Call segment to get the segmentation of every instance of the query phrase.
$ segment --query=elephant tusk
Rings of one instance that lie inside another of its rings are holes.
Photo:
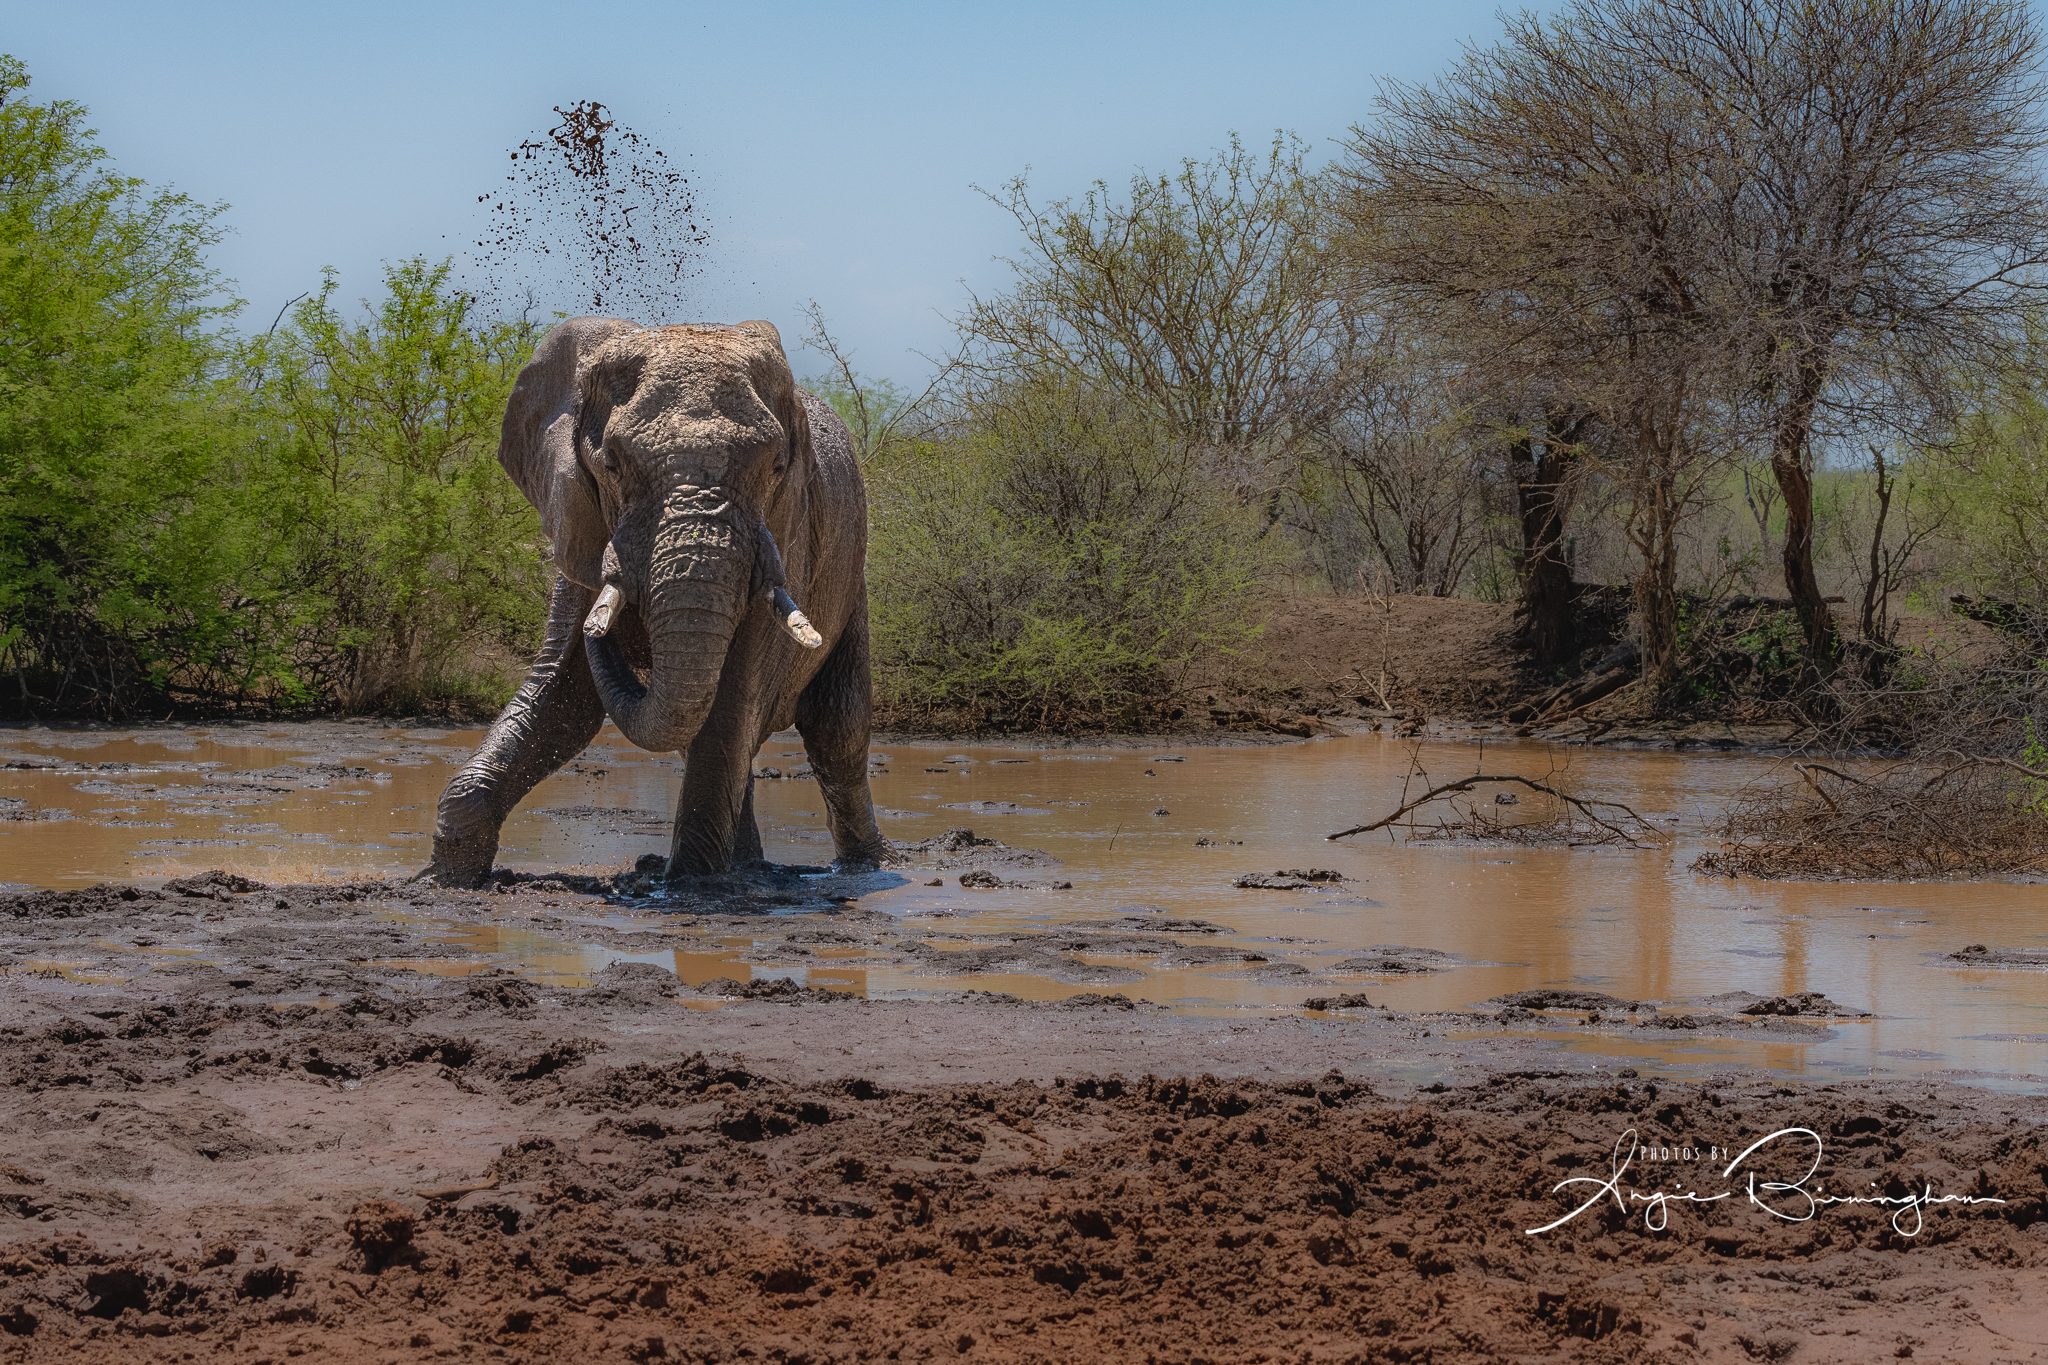
[[[584,632],[592,638],[600,638],[606,635],[614,622],[616,612],[623,602],[623,594],[615,584],[607,583],[600,592],[584,624]]]
[[[823,644],[822,637],[783,586],[778,585],[771,589],[770,599],[776,612],[781,616],[783,626],[798,643],[808,649],[817,649]]]

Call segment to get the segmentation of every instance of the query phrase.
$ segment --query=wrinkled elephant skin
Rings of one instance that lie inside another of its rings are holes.
[[[769,734],[795,723],[820,784],[840,865],[872,866],[884,853],[866,778],[871,689],[864,567],[867,505],[848,430],[828,406],[796,386],[772,325],[638,327],[615,319],[573,318],[550,330],[519,377],[506,411],[499,460],[539,512],[557,566],[544,643],[525,682],[440,800],[430,875],[447,884],[475,885],[490,874],[503,822],[520,799],[589,744],[608,715],[635,745],[686,756],[668,877],[727,871],[759,861],[762,851],[752,805],[751,760]]]

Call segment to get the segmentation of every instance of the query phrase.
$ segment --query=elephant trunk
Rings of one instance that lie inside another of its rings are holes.
[[[644,588],[637,602],[650,646],[649,680],[643,688],[609,630],[613,614],[623,598],[616,549],[606,552],[606,591],[599,596],[612,610],[593,612],[585,627],[586,654],[605,709],[619,730],[636,746],[657,752],[685,749],[703,725],[711,709],[753,570],[752,538],[740,536],[724,501],[700,497],[682,500],[664,510],[655,527],[644,571],[638,576]]]

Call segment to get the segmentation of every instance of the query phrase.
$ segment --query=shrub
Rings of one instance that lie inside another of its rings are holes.
[[[28,75],[18,60],[0,56],[0,443],[0,666],[12,675],[5,704],[10,710],[119,715],[145,707],[181,670],[220,662],[236,640],[230,588],[246,547],[235,538],[232,494],[218,477],[223,451],[211,380],[225,350],[213,328],[230,311],[204,253],[218,238],[217,209],[114,173],[77,103],[27,100]]]
[[[537,517],[495,459],[505,398],[535,339],[531,326],[477,323],[470,297],[450,287],[450,265],[415,259],[387,268],[384,294],[357,323],[335,307],[336,277],[294,309],[287,325],[250,347],[250,435],[240,474],[262,511],[269,551],[249,590],[282,656],[272,681],[280,699],[308,699],[345,710],[480,709],[503,701],[517,677],[513,662],[537,641],[550,575]]]
[[[868,460],[873,522],[869,567],[878,688],[885,720],[902,724],[957,724],[1012,729],[1137,726],[1172,718],[1192,665],[1206,656],[1234,651],[1255,635],[1249,596],[1267,556],[1259,519],[1203,478],[1169,435],[1125,406],[1063,380],[1039,377],[1009,383],[966,401],[933,432],[888,443]]]

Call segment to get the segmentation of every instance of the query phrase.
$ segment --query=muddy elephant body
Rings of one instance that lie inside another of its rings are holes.
[[[431,874],[448,884],[475,884],[490,874],[503,821],[526,792],[588,745],[608,716],[636,746],[686,756],[667,876],[722,872],[760,860],[761,846],[752,806],[752,759],[769,734],[795,724],[822,790],[839,863],[870,866],[884,854],[867,783],[870,687],[865,578],[866,503],[847,428],[826,405],[796,386],[772,325],[641,327],[612,319],[574,318],[544,336],[508,400],[499,460],[540,513],[557,565],[544,643],[527,679],[439,802]]]

